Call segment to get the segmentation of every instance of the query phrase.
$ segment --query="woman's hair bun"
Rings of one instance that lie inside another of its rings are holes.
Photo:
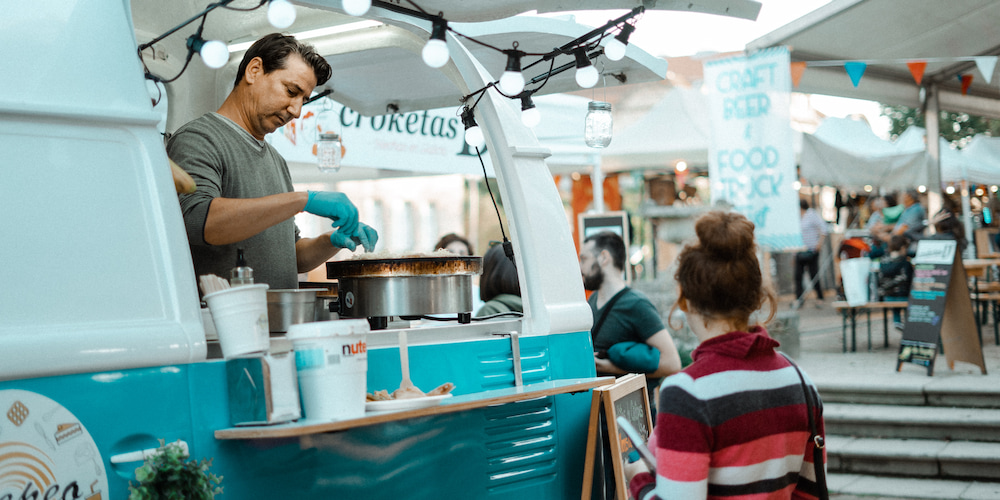
[[[695,224],[695,229],[700,245],[704,251],[713,257],[721,259],[738,259],[754,252],[754,224],[741,214],[733,212],[712,211],[698,218]]]

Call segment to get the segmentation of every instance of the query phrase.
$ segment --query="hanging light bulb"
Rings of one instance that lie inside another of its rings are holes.
[[[270,0],[267,13],[267,17],[270,24],[277,29],[283,29],[292,25],[296,18],[296,11],[294,6],[287,0]]]
[[[590,88],[595,86],[599,79],[599,74],[597,70],[591,63],[586,53],[586,49],[582,48],[578,48],[575,52],[576,64],[577,69],[576,74],[576,80],[579,85],[584,88]]]
[[[606,147],[610,144],[612,137],[613,123],[611,111],[611,104],[606,102],[592,101],[588,104],[588,111],[585,121],[585,142],[589,147],[598,148],[602,148]]]
[[[187,40],[187,46],[190,50],[197,51],[206,65],[211,68],[216,69],[220,68],[228,62],[229,56],[229,51],[226,44],[217,40],[206,41],[201,37],[200,32],[190,36]]]
[[[635,28],[632,24],[625,23],[618,35],[607,44],[604,49],[604,52],[607,58],[613,61],[619,61],[624,57],[628,42],[629,37]]]
[[[472,110],[468,108],[465,108],[462,113],[462,120],[465,127],[465,142],[471,147],[479,148],[485,144],[485,138],[482,130],[475,121]]]
[[[515,49],[504,51],[508,57],[505,71],[502,75],[499,81],[500,90],[506,95],[514,96],[519,94],[524,90],[525,82],[521,69],[521,57],[524,53],[520,51],[516,50],[516,41],[515,44]]]
[[[435,68],[439,68],[445,65],[448,61],[450,57],[448,47],[445,38],[447,27],[447,21],[442,18],[435,18],[430,37],[422,51],[422,57],[424,62],[430,67]]]
[[[352,16],[362,16],[371,8],[371,0],[343,0],[342,5],[344,12]]]
[[[521,95],[522,108],[521,119],[524,125],[530,128],[537,126],[541,120],[541,115],[539,110],[535,106],[531,98],[530,93],[525,93]]]

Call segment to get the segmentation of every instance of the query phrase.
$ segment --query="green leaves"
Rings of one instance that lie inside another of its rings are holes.
[[[176,443],[165,444],[161,438],[161,451],[145,460],[144,464],[136,469],[135,473],[138,484],[129,483],[129,500],[210,500],[222,492],[221,483],[222,477],[209,473],[212,459],[204,459],[200,461],[186,460],[184,450]]]

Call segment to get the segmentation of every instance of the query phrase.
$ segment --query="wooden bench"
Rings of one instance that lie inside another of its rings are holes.
[[[969,298],[974,302],[976,309],[976,324],[980,339],[980,343],[982,343],[982,336],[981,327],[987,320],[990,311],[992,308],[994,337],[996,345],[1000,345],[1000,326],[998,326],[998,316],[1000,316],[1000,293],[996,292],[978,292],[972,291]],[[988,305],[984,308],[982,306],[984,302]]]
[[[847,352],[847,324],[850,320],[851,332],[851,351],[856,353],[856,328],[857,316],[859,312],[864,311],[867,319],[868,349],[870,352],[872,347],[871,330],[871,310],[883,310],[884,336],[884,347],[888,347],[888,314],[890,310],[901,309],[905,311],[908,307],[908,301],[890,301],[868,302],[860,305],[852,306],[845,301],[837,301],[832,304],[833,308],[842,314],[842,326],[843,352]]]

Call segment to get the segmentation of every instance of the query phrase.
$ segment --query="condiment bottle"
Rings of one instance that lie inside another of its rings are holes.
[[[253,270],[247,265],[244,256],[243,248],[237,249],[237,259],[236,266],[231,271],[230,286],[234,286],[250,285],[254,283],[253,274]]]

